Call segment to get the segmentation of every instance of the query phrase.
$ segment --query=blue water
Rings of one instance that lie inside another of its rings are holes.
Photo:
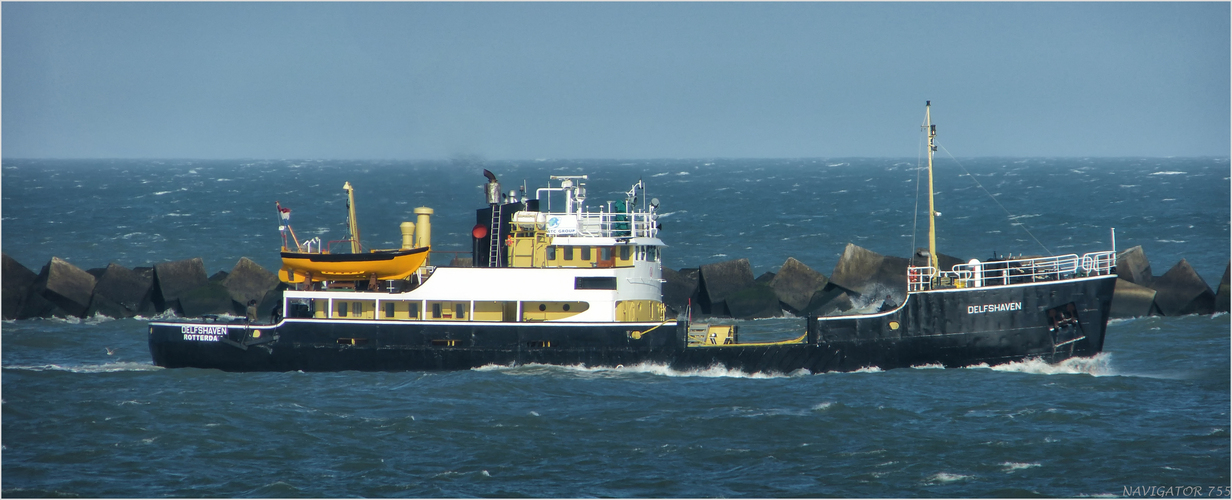
[[[587,496],[651,497],[908,496],[1116,496],[1136,486],[1228,486],[1231,479],[1229,315],[1119,320],[1109,325],[1105,354],[1055,365],[1032,362],[945,370],[928,368],[819,374],[749,374],[721,371],[675,372],[656,365],[608,369],[581,367],[493,367],[465,372],[235,374],[193,369],[164,370],[150,365],[143,320],[9,321],[2,324],[1,494],[9,496],[155,497],[160,496],[332,497]],[[303,161],[3,161],[1,242],[4,252],[36,271],[54,254],[86,269],[114,262],[130,267],[201,256],[210,272],[229,270],[242,255],[274,270],[279,242],[274,200],[292,208],[297,234],[338,240],[344,233],[344,181],[353,184],[366,246],[398,247],[398,226],[418,205],[432,206],[434,250],[470,251],[469,231],[483,202],[481,168],[493,170],[507,189],[542,187],[550,174],[589,174],[590,202],[619,199],[640,176],[661,204],[666,265],[674,269],[747,256],[759,275],[793,256],[828,275],[848,241],[885,254],[904,256],[925,241],[923,220],[914,232],[916,159],[489,162],[485,164]],[[1214,288],[1229,260],[1229,159],[971,159],[938,161],[939,249],[960,258],[1013,254],[1079,253],[1111,248],[1109,227],[1116,227],[1118,249],[1142,244],[1157,276],[1185,257]],[[802,328],[801,318],[740,321],[748,338]]]

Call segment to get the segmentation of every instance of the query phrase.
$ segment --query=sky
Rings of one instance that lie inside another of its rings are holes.
[[[0,155],[7,158],[360,159],[574,159],[918,157],[925,100],[931,100],[938,143],[957,156],[1228,156],[1231,145],[1229,2],[1175,3],[925,3],[315,3],[82,3],[2,2],[0,8]]]

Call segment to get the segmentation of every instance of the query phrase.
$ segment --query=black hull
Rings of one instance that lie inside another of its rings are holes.
[[[1116,275],[1023,285],[913,293],[900,308],[880,314],[809,319],[805,343],[766,345],[688,346],[685,323],[654,328],[654,323],[607,323],[573,324],[551,323],[413,322],[288,319],[277,325],[174,323],[155,322],[150,324],[149,345],[156,366],[212,368],[230,371],[345,371],[464,370],[483,366],[536,364],[606,366],[658,363],[680,370],[720,367],[751,373],[851,371],[871,367],[889,369],[924,365],[967,366],[985,363],[992,365],[1032,358],[1053,362],[1101,353]]]

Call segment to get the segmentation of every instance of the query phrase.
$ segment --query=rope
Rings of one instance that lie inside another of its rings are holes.
[[[1014,220],[1018,217],[1011,213],[971,174],[965,168],[943,145],[939,145],[941,148],[975,183],[983,191],[1006,213],[1010,220]],[[1031,232],[1024,222],[1017,222],[1010,225],[1016,224],[1020,227],[1038,244],[1051,256],[1055,256],[1055,254],[1037,238]]]
[[[668,319],[663,322],[645,331],[634,331],[630,333],[631,338],[635,340],[641,339],[641,337],[648,333],[649,333],[669,322],[675,321],[675,319]]]

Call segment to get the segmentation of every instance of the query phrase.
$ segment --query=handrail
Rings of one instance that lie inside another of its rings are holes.
[[[554,235],[576,235],[594,237],[656,237],[658,230],[653,212],[639,212],[626,213],[616,212],[595,212],[567,213],[549,212],[543,214],[547,221],[555,218],[575,220],[576,224],[558,228],[548,227],[548,233]]]
[[[940,271],[930,266],[909,266],[907,276],[909,292],[932,290],[941,286],[941,282],[947,281],[954,287],[981,287],[1064,280],[1088,276],[1110,275],[1114,272],[1116,264],[1116,253],[1111,251],[1086,253],[1080,257],[1076,254],[1048,257],[1026,258],[969,263],[953,265],[951,271]]]

